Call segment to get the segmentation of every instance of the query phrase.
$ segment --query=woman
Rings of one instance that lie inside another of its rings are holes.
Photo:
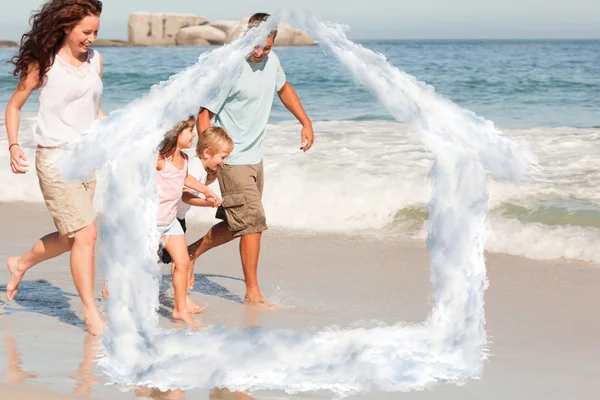
[[[6,108],[6,128],[8,136],[11,168],[15,174],[27,173],[27,160],[18,143],[18,134],[21,109],[34,90],[39,90],[39,109],[34,136],[38,146],[36,154],[36,169],[43,197],[58,230],[43,237],[23,256],[9,258],[7,262],[11,277],[6,287],[7,298],[12,301],[18,290],[18,286],[25,272],[35,265],[69,251],[71,270],[75,284],[83,304],[84,322],[89,332],[99,336],[102,332],[103,322],[98,312],[94,297],[94,283],[95,271],[94,248],[97,234],[95,221],[96,215],[93,205],[95,177],[83,182],[67,182],[59,174],[55,161],[62,156],[61,148],[90,127],[94,120],[104,115],[99,107],[102,93],[102,57],[89,47],[96,39],[99,27],[102,2],[95,0],[49,0],[32,18],[32,29],[23,36],[18,54],[11,61],[15,66],[14,75],[20,77],[19,83]]]

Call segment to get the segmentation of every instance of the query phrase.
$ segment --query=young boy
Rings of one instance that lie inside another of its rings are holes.
[[[198,137],[196,149],[196,156],[190,159],[188,166],[188,174],[192,176],[201,183],[209,185],[216,180],[216,170],[226,163],[227,158],[233,149],[234,145],[226,130],[220,127],[212,127],[206,128]],[[183,192],[182,197],[177,206],[177,219],[185,233],[187,229],[185,217],[191,206],[204,207],[214,207],[214,202],[207,200],[191,189],[185,188]],[[161,261],[166,264],[171,263],[172,259],[167,251],[163,250],[161,254]],[[188,282],[190,289],[194,285],[193,268],[190,268],[190,278]]]

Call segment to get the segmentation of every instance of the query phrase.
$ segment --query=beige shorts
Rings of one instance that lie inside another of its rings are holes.
[[[61,177],[55,162],[61,155],[62,150],[38,147],[36,154],[36,169],[40,187],[47,207],[54,220],[56,227],[61,235],[66,235],[71,238],[75,236],[75,232],[95,222],[96,214],[93,203],[96,181],[93,175],[89,180],[82,182],[67,182]]]
[[[223,203],[217,210],[216,217],[226,221],[229,229],[235,237],[262,232],[268,229],[262,202],[262,195],[264,183],[263,162],[255,165],[225,165],[219,168],[217,175],[220,187]]]

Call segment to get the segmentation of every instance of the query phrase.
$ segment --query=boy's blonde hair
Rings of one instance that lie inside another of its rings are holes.
[[[196,148],[196,153],[199,157],[203,154],[204,150],[208,150],[211,155],[213,155],[221,151],[231,153],[234,147],[233,141],[226,130],[221,127],[211,126],[203,131],[198,137],[198,140]]]

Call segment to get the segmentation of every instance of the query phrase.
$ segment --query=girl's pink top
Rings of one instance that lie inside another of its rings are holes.
[[[164,157],[165,163],[163,168],[157,171],[156,179],[158,187],[159,203],[157,225],[169,225],[176,217],[177,211],[177,205],[182,196],[184,186],[184,182],[187,175],[188,165],[188,160],[186,155],[182,153],[184,160],[184,166],[181,170],[175,166]]]

